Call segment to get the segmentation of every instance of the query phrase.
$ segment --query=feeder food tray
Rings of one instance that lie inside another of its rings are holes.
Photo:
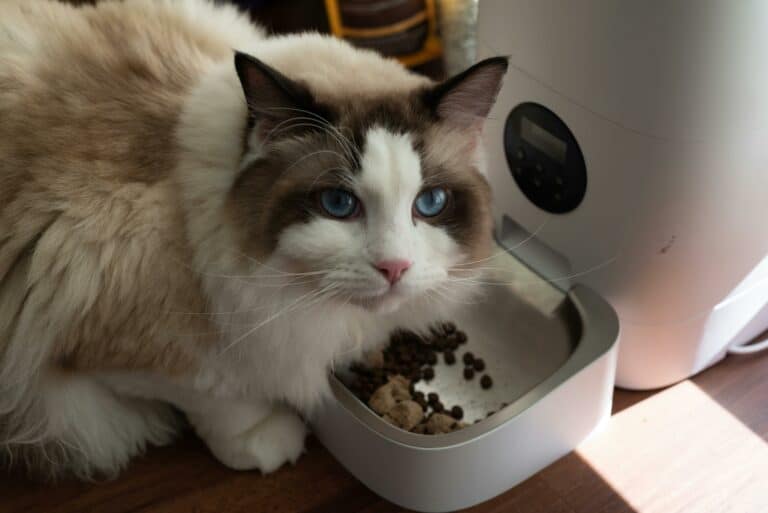
[[[587,288],[576,284],[565,293],[501,247],[498,258],[494,258],[495,274],[485,286],[485,294],[476,302],[467,305],[453,321],[468,335],[468,342],[457,351],[457,363],[449,366],[440,358],[435,367],[435,378],[428,383],[418,381],[417,390],[438,392],[445,407],[461,405],[467,428],[441,435],[423,435],[406,432],[385,422],[350,392],[338,378],[331,376],[332,397],[311,422],[319,439],[344,466],[374,492],[403,507],[426,512],[450,511],[474,505],[504,492],[576,447],[610,413],[618,331],[617,316],[604,300]],[[470,381],[463,379],[461,356],[467,350],[484,359],[487,369]],[[493,387],[484,391],[478,382],[483,372],[493,377]]]

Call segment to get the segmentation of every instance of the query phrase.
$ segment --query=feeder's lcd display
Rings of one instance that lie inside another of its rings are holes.
[[[567,144],[540,126],[525,117],[521,117],[521,138],[535,147],[559,163],[564,164],[566,158]]]

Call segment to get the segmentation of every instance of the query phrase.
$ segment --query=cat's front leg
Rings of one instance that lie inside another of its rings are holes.
[[[219,461],[231,468],[238,470],[257,469],[264,473],[272,472],[287,462],[295,463],[304,450],[304,440],[307,432],[304,421],[286,405],[263,402],[252,402],[218,400],[211,402],[205,402],[205,407],[197,407],[192,411],[185,412],[196,431]]]
[[[146,375],[129,373],[104,375],[100,379],[117,393],[168,402],[183,411],[199,436],[205,441],[211,451],[223,464],[238,470],[258,469],[265,473],[272,472],[287,462],[294,463],[302,453],[307,430],[301,418],[286,405],[257,398],[246,399],[215,395],[208,391],[199,390],[187,384],[174,383],[166,379]]]

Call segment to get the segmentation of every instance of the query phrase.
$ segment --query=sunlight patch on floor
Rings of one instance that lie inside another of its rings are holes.
[[[689,380],[657,394],[615,415],[601,433],[582,444],[576,452],[638,513],[768,513],[768,444]]]

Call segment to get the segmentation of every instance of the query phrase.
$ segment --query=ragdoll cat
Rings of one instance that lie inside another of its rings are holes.
[[[148,444],[167,444],[177,430],[180,409],[219,460],[232,468],[271,471],[302,454],[305,431],[303,420],[327,395],[329,370],[360,357],[398,326],[420,329],[447,315],[474,294],[478,263],[489,255],[491,234],[490,189],[481,174],[480,133],[508,64],[502,57],[487,60],[437,85],[378,55],[316,33],[269,38],[232,7],[196,0],[129,0],[79,8],[43,0],[4,0],[0,5],[0,451],[2,457],[48,475],[71,473],[83,477],[113,475]]]

